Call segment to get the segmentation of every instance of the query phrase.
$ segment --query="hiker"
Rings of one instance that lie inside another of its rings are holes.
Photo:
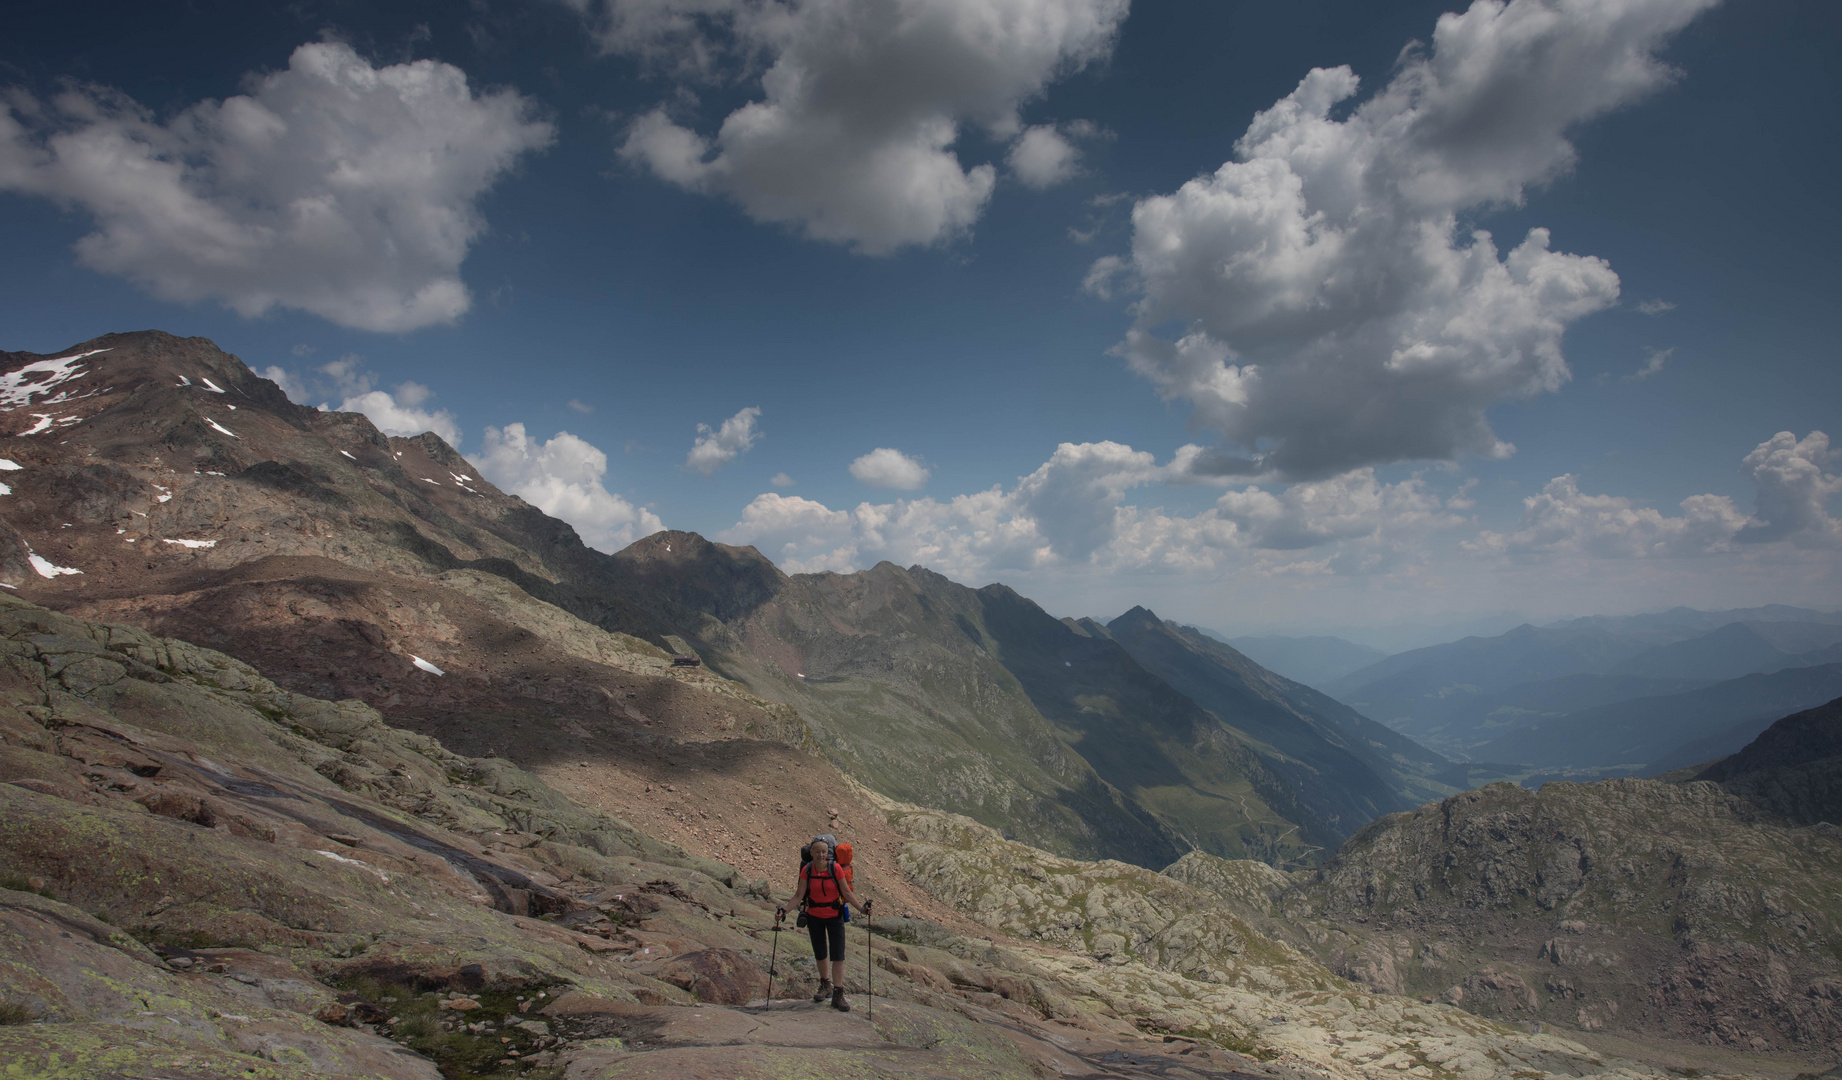
[[[822,837],[813,841],[809,850],[811,860],[800,869],[798,888],[791,904],[796,908],[803,908],[820,976],[820,983],[813,1000],[821,1002],[829,992],[832,1008],[849,1012],[843,989],[845,905],[858,903],[848,879],[839,873],[832,859],[832,844]],[[860,905],[866,915],[870,913],[869,902]],[[830,973],[827,977],[827,958],[830,957]]]

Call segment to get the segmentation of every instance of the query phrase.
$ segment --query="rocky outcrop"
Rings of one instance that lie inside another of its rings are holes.
[[[1275,892],[1277,918],[1264,925],[1320,957],[1334,970],[1388,991],[1453,1002],[1483,1015],[1766,1051],[1829,1054],[1842,1038],[1842,1010],[1829,990],[1842,975],[1836,947],[1842,940],[1842,834],[1827,824],[1797,829],[1710,783],[1671,784],[1646,780],[1612,780],[1589,784],[1547,784],[1537,793],[1502,783],[1377,821],[1355,837],[1326,866]]]
[[[1276,941],[1232,913],[1208,890],[1211,883],[1239,899],[1266,885],[1283,892],[1290,879],[1265,865],[1192,854],[1177,867],[1203,888],[1118,862],[1087,863],[1062,859],[1004,839],[969,819],[899,804],[884,806],[893,823],[912,838],[901,858],[918,880],[987,925],[1014,933],[1023,944],[956,945],[952,953],[1029,977],[1006,991],[1017,1001],[1048,991],[1131,1018],[1138,1028],[1254,1050],[1277,1061],[1355,1076],[1410,1075],[1448,1077],[1647,1074],[1648,1067],[1611,1058],[1552,1033],[1535,1035],[1451,1005],[1382,993],[1335,976],[1304,952]],[[946,981],[958,981],[949,964],[929,958]]]
[[[1779,720],[1741,751],[1708,767],[1698,779],[1714,782],[1772,812],[1800,824],[1809,825],[1821,822],[1842,826],[1842,698]]]

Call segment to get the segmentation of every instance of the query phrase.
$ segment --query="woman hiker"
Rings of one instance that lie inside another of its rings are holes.
[[[808,920],[807,924],[821,981],[813,1000],[821,1002],[829,992],[832,1007],[841,1011],[850,1011],[842,985],[844,973],[844,903],[859,903],[849,884],[833,863],[831,845],[823,839],[816,839],[810,846],[811,861],[801,868],[798,887],[792,902],[796,909],[803,905]],[[869,914],[869,903],[860,905],[865,914]],[[830,959],[830,978],[826,977],[828,955]]]

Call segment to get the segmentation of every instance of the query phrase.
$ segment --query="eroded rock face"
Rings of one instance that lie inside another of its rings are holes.
[[[1828,1052],[1842,1039],[1842,1011],[1818,990],[1842,976],[1836,945],[1842,942],[1842,834],[1826,825],[1798,829],[1711,783],[1672,784],[1634,779],[1544,786],[1538,794],[1503,783],[1378,821],[1358,835],[1326,866],[1274,892],[1277,919],[1265,925],[1325,959],[1334,970],[1391,992],[1441,998],[1485,1015],[1725,1044],[1752,1050]]]

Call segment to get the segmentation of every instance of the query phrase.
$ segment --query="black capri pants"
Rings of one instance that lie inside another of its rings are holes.
[[[808,915],[808,929],[816,961],[822,961],[829,959],[843,961],[845,930],[842,915],[827,919],[816,918]]]

